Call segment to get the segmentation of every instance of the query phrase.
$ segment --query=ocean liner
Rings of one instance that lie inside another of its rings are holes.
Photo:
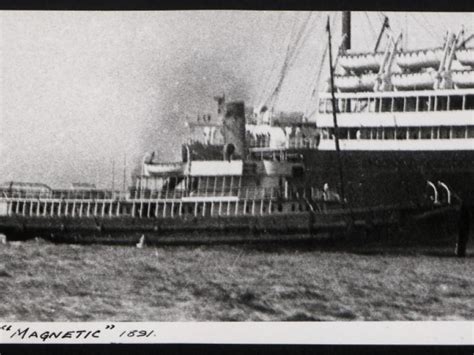
[[[242,101],[226,102],[225,95],[216,97],[217,111],[215,115],[200,115],[187,121],[189,138],[182,148],[182,161],[160,162],[153,153],[145,155],[134,184],[126,191],[101,190],[87,184],[77,184],[67,190],[52,189],[45,185],[10,182],[0,185],[0,232],[14,239],[41,235],[57,241],[87,242],[134,243],[146,237],[154,243],[196,242],[221,240],[231,242],[230,232],[236,241],[291,240],[348,235],[353,239],[356,230],[367,236],[376,234],[385,228],[398,228],[433,217],[460,219],[457,255],[465,255],[469,223],[469,207],[474,205],[474,162],[473,158],[474,140],[474,48],[468,48],[462,34],[447,34],[443,47],[409,52],[398,50],[400,37],[389,36],[384,52],[356,53],[349,50],[350,31],[346,30],[345,38],[333,62],[329,21],[328,34],[330,79],[319,95],[317,116],[273,114],[271,109],[249,110]],[[343,28],[348,28],[349,18],[347,12],[343,18]],[[459,69],[453,70],[455,61]]]
[[[404,51],[400,47],[402,36],[389,31],[388,18],[384,24],[373,52],[356,52],[350,48],[350,12],[344,12],[342,18],[343,40],[332,63],[335,73],[332,87],[330,81],[320,87],[316,115],[311,117],[275,115],[265,106],[256,113],[247,112],[246,132],[249,157],[266,161],[278,160],[288,156],[300,156],[303,160],[309,185],[321,187],[329,185],[345,192],[345,198],[354,206],[377,206],[422,201],[428,197],[437,200],[441,198],[458,199],[468,206],[474,206],[474,47],[467,46],[473,37],[463,33],[447,33],[439,47]],[[218,114],[215,118],[210,115],[199,116],[187,123],[192,135],[184,150],[193,160],[217,158],[229,148],[224,135],[221,115],[224,97],[218,97]],[[333,119],[332,92],[334,92],[338,126],[336,130]],[[380,48],[382,34],[387,38],[384,48]],[[340,155],[336,149],[336,133],[340,147]]]

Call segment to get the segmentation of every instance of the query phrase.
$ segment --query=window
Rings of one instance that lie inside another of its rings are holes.
[[[339,132],[339,139],[347,139],[348,137],[348,129],[346,128],[340,128],[340,126],[338,130]]]
[[[470,138],[474,138],[474,126],[468,126],[467,129],[467,137]]]
[[[450,127],[442,126],[439,130],[439,138],[442,139],[449,139],[450,137]]]
[[[350,128],[348,134],[349,132],[349,139],[358,139],[360,137],[360,132],[358,128]],[[357,133],[358,131],[359,133]]]
[[[376,128],[376,139],[382,140],[383,139],[383,135],[384,131],[383,127],[380,127]]]
[[[457,96],[450,96],[450,105],[449,110],[462,110],[463,97],[459,95],[455,95]]]
[[[392,100],[392,98],[382,98],[381,101],[381,112],[391,112]]]
[[[386,127],[385,130],[385,139],[395,139],[395,128],[390,127]]]
[[[370,128],[366,128],[368,127],[364,128],[361,128],[361,133],[360,138],[363,139],[370,139]]]
[[[396,139],[399,140],[403,140],[407,138],[407,129],[403,127],[397,127],[396,130]]]
[[[473,110],[474,108],[474,95],[472,94],[468,94],[470,95],[466,95],[465,100],[465,105],[464,109],[467,110]]]
[[[406,104],[405,111],[409,112],[413,112],[416,111],[416,101],[417,101],[416,97],[407,97],[406,100]]]
[[[420,137],[420,128],[418,127],[410,127],[409,130],[409,139],[419,139]]]
[[[404,99],[402,98],[398,98],[398,97],[393,99],[393,112],[403,112],[404,106]]]
[[[436,109],[439,111],[446,111],[448,107],[448,97],[444,96],[437,96],[437,105]]]
[[[367,112],[368,108],[368,99],[366,98],[362,98],[364,99],[358,99],[357,102],[357,106],[356,108],[357,112]]]
[[[422,127],[421,130],[421,139],[431,139],[432,127]]]
[[[429,111],[429,97],[423,96],[418,98],[418,111]]]
[[[456,139],[460,139],[465,138],[466,134],[466,127],[464,126],[455,126],[453,127],[452,128],[452,138]]]

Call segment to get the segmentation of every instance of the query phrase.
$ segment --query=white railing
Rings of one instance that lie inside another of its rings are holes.
[[[312,210],[309,201],[318,202],[326,201],[323,192],[314,188],[294,188],[290,189],[268,188],[247,188],[221,195],[186,195],[192,200],[185,200],[183,195],[178,198],[152,198],[118,199],[113,198],[103,199],[74,199],[43,197],[33,197],[4,196],[0,197],[0,216],[56,217],[115,217],[162,218],[184,216],[208,216],[286,213],[295,213]]]

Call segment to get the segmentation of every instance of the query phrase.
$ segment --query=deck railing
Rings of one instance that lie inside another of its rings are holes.
[[[4,194],[0,197],[0,216],[63,217],[118,217],[161,218],[185,216],[195,216],[248,215],[282,213],[297,213],[312,210],[320,207],[311,204],[328,203],[321,192],[315,189],[293,189],[285,191],[274,188],[248,188],[232,190],[220,195],[204,195],[200,192],[193,193],[158,191],[160,195],[140,196],[141,197],[110,193],[93,195],[98,198],[89,198],[87,194],[74,194],[60,195],[50,194],[46,196],[37,195],[33,196],[26,194],[8,196]]]

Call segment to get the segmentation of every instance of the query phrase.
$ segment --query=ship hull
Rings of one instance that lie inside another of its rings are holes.
[[[452,199],[460,198],[468,206],[474,207],[474,151],[341,151],[342,173],[347,200],[357,206],[370,206],[384,204],[404,203],[408,201],[421,202],[433,194],[427,185],[428,180],[436,185],[439,181],[447,185],[452,193]],[[337,151],[299,151],[303,154],[311,183],[321,187],[325,182],[339,187],[340,181]],[[438,199],[447,199],[446,190],[438,186]]]

